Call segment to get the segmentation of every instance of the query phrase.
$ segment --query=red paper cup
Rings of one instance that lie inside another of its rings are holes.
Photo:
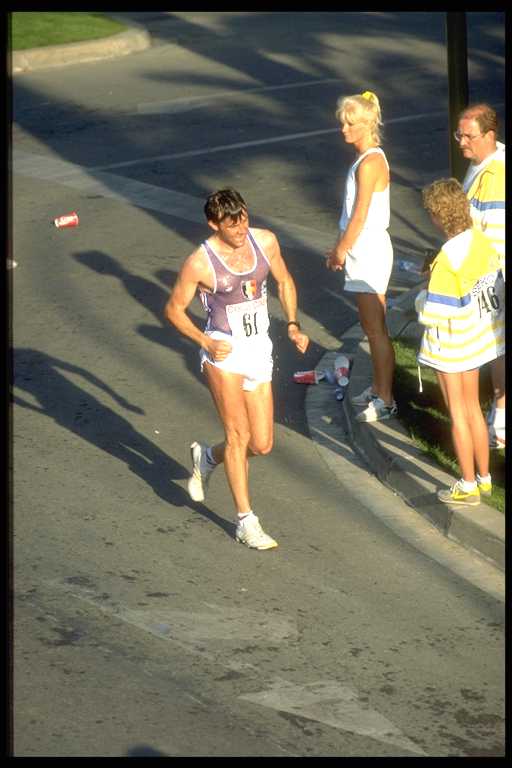
[[[79,218],[77,212],[73,212],[56,218],[54,220],[55,227],[62,228],[75,227],[79,225]]]
[[[323,372],[319,372],[314,370],[307,371],[299,371],[293,374],[294,382],[302,384],[317,384],[324,376]]]

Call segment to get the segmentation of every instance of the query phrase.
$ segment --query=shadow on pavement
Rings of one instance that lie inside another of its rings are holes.
[[[202,382],[203,378],[200,374],[198,362],[198,347],[172,329],[164,316],[164,308],[169,295],[169,288],[164,289],[151,280],[135,274],[124,267],[120,262],[104,252],[95,250],[75,253],[74,257],[77,262],[100,274],[118,279],[120,284],[131,298],[153,314],[158,324],[152,325],[138,325],[137,331],[143,337],[168,349],[172,349],[182,355],[188,370],[195,378]],[[177,273],[170,270],[161,275],[165,278],[164,285],[169,286],[175,279]],[[189,315],[196,325],[201,326],[203,320],[189,311]]]
[[[185,479],[190,473],[145,436],[136,430],[130,421],[117,413],[88,392],[68,379],[65,374],[81,377],[86,384],[96,387],[99,392],[109,395],[118,405],[130,413],[143,414],[142,409],[128,402],[97,376],[82,368],[33,349],[19,348],[14,351],[14,383],[17,389],[23,391],[37,402],[36,406],[16,393],[12,398],[13,403],[20,407],[29,409],[53,419],[55,423],[123,462],[133,472],[152,488],[156,495],[169,505],[191,508],[221,527],[231,536],[234,530],[234,523],[224,520],[202,504],[191,502],[187,493],[176,481]]]

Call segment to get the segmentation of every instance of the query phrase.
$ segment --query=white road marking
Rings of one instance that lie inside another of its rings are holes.
[[[193,97],[184,97],[171,100],[140,103],[137,107],[137,114],[171,114],[210,105],[213,102],[217,102],[222,99],[226,99],[259,93],[315,86],[319,85],[344,82],[338,78],[329,78],[318,80],[296,82],[271,86],[261,86],[249,88],[234,89],[227,91],[223,91],[212,94]]]
[[[152,609],[150,614],[146,611],[130,611],[131,620],[137,620],[141,626],[150,626],[161,634],[170,638],[176,638],[189,644],[194,643],[201,644],[205,642],[234,644],[238,646],[241,642],[246,641],[252,644],[277,644],[296,641],[298,634],[296,623],[290,617],[281,617],[258,611],[246,609],[224,607],[205,603],[204,610],[194,611],[186,611],[166,608],[158,611]]]
[[[57,580],[46,581],[47,586],[97,608],[102,612],[161,639],[171,642],[190,654],[198,655],[227,670],[249,675],[262,675],[262,667],[236,660],[229,652],[219,657],[218,649],[245,641],[257,645],[296,643],[299,636],[295,621],[291,617],[270,615],[266,612],[204,603],[199,611],[178,610],[166,605],[135,610],[106,599],[93,589],[75,584],[65,584]],[[360,701],[357,692],[335,680],[319,681],[297,685],[280,678],[275,678],[268,689],[256,693],[242,694],[238,699],[314,720],[342,730],[369,737],[382,742],[396,745],[416,754],[427,755],[410,740],[390,721]]]
[[[242,642],[259,643],[263,645],[296,642],[298,635],[296,624],[290,617],[275,617],[259,611],[235,609],[205,603],[200,611],[184,611],[169,607],[150,607],[146,609],[133,609],[103,597],[93,589],[75,584],[66,584],[56,580],[46,581],[48,587],[94,607],[105,614],[177,646],[188,654],[196,655],[229,671],[252,674],[258,671],[257,667],[228,653],[219,661],[218,648],[224,648],[231,643],[238,645]]]
[[[145,209],[157,211],[198,224],[204,224],[203,206],[205,200],[180,192],[160,187],[113,174],[107,171],[156,162],[168,161],[285,141],[310,138],[321,135],[337,132],[338,128],[321,129],[252,141],[137,159],[100,166],[89,167],[79,166],[51,155],[36,155],[15,149],[12,158],[14,173],[35,178],[55,181],[82,192],[130,203]],[[274,230],[283,246],[304,248],[324,257],[326,251],[332,247],[336,234],[334,224],[332,233],[319,231],[271,217],[265,217],[260,224],[255,220],[256,225],[268,227]],[[386,124],[397,124],[445,114],[441,111],[428,114],[419,114],[389,119]]]
[[[339,127],[295,133],[244,142],[240,142],[201,149],[190,150],[183,152],[166,154],[136,159],[106,165],[91,167],[90,171],[110,170],[147,164],[155,162],[160,162],[212,154],[265,145],[310,138],[339,132]],[[386,120],[386,125],[402,123],[440,116],[446,114],[440,111],[439,112],[419,114]]]
[[[371,738],[381,742],[401,747],[410,752],[426,756],[425,752],[406,736],[390,721],[378,712],[370,708],[360,701],[356,691],[333,680],[323,680],[308,684],[297,685],[280,679],[270,688],[261,692],[241,695],[239,699],[326,724],[335,728]]]
[[[46,181],[53,181],[88,195],[96,195],[156,211],[198,224],[205,225],[203,209],[204,199],[103,171],[96,171],[64,161],[57,157],[35,155],[18,150],[14,150],[12,155],[13,173]],[[295,247],[299,246],[317,253],[331,247],[336,235],[335,230],[330,234],[268,216],[259,222],[253,217],[255,225],[270,228],[278,235],[281,245]]]
[[[93,167],[89,170],[112,170],[157,162],[161,162],[213,154],[247,148],[308,138],[335,132],[339,129],[328,129],[321,129],[314,131],[289,134],[261,139],[235,143],[200,149],[189,150],[182,152],[153,156]]]

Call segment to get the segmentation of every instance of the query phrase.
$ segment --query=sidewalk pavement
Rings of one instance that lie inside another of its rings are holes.
[[[41,47],[11,52],[11,75],[20,74],[24,72],[39,70],[118,57],[147,49],[152,43],[150,34],[142,27],[134,25],[131,21],[130,28],[118,34],[98,39],[67,44]]]
[[[436,491],[452,485],[455,479],[417,448],[398,419],[372,423],[360,423],[354,418],[360,410],[351,404],[350,397],[364,390],[371,382],[372,370],[369,346],[360,325],[356,324],[343,335],[341,349],[327,352],[318,363],[317,370],[333,369],[334,358],[342,350],[352,361],[350,380],[344,400],[338,405],[343,408],[351,446],[380,481],[448,537],[484,557],[501,570],[505,571],[505,516],[482,502],[476,507],[447,505],[436,500]],[[414,300],[420,288],[426,284],[421,283],[407,290],[388,311],[388,326],[391,337],[409,337],[419,340],[422,330],[416,319]],[[332,420],[327,414],[332,411],[333,387],[322,384],[308,387],[306,395],[306,414],[312,440],[322,441],[317,436],[325,433],[326,423]],[[399,407],[399,392],[397,398]]]

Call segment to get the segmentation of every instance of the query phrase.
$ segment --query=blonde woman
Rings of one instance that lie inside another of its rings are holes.
[[[339,224],[340,233],[335,246],[327,255],[327,267],[332,270],[345,270],[345,290],[356,294],[360,322],[370,346],[373,371],[372,385],[351,400],[355,405],[366,406],[356,418],[361,422],[371,422],[396,416],[397,406],[391,391],[395,364],[394,351],[388,334],[385,316],[386,294],[393,263],[393,250],[388,231],[390,216],[389,167],[380,143],[381,112],[378,98],[374,93],[367,91],[362,94],[339,99],[336,113],[345,142],[353,146],[356,157],[347,174],[343,208]]]
[[[426,325],[417,361],[434,369],[450,416],[453,445],[462,476],[450,489],[438,491],[438,499],[444,503],[474,505],[480,504],[480,495],[491,495],[492,484],[489,468],[489,448],[486,423],[481,410],[479,396],[479,367],[504,354],[505,338],[504,326],[505,292],[499,256],[489,239],[473,225],[469,202],[460,183],[455,179],[441,179],[423,189],[423,202],[434,223],[448,238],[432,263],[428,288],[416,298],[420,324]]]

